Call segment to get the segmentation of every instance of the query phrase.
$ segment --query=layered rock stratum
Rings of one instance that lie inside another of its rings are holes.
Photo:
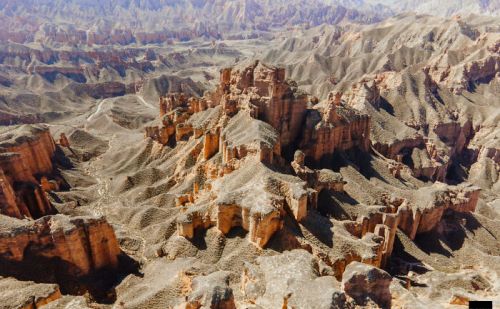
[[[49,199],[48,192],[61,190],[67,184],[56,166],[60,159],[56,158],[58,148],[49,131],[48,127],[40,125],[23,125],[3,128],[0,134],[1,163],[0,168],[1,193],[0,198],[0,263],[2,267],[2,276],[15,276],[37,280],[36,284],[32,282],[17,281],[10,277],[2,278],[2,284],[16,290],[17,296],[6,293],[4,305],[10,308],[38,308],[61,297],[61,292],[58,283],[63,285],[64,292],[69,290],[78,291],[74,282],[69,284],[65,281],[91,276],[104,269],[115,270],[121,265],[119,259],[122,254],[112,227],[104,218],[91,216],[69,217],[59,213]],[[54,273],[45,276],[48,272],[55,272],[55,282],[50,278]]]
[[[500,148],[498,144],[500,74],[498,9],[492,1],[401,2],[385,1],[99,1],[22,1],[1,2],[0,66],[0,303],[8,308],[461,308],[471,300],[499,300]],[[409,14],[408,9],[433,15]]]

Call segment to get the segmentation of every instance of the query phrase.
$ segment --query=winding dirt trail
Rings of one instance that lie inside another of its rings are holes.
[[[103,105],[109,98],[105,99],[104,99],[99,102],[95,111],[88,117],[87,116],[87,121],[88,121],[92,120],[95,116],[101,112]]]
[[[156,107],[150,103],[149,103],[144,99],[142,95],[140,95],[136,94],[136,96],[143,105],[147,107],[152,109],[156,109]]]

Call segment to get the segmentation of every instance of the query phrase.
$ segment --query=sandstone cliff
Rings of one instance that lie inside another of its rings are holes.
[[[51,175],[53,171],[53,165],[52,160],[56,149],[55,143],[47,128],[42,126],[36,126],[27,125],[18,127],[6,127],[0,134],[0,184],[1,188],[0,199],[0,210],[7,215],[19,218],[27,217],[32,218],[38,218],[51,213],[55,211],[49,202],[40,185],[40,177]]]
[[[116,268],[118,264],[118,257],[121,253],[113,228],[103,218],[83,217],[69,217],[62,215],[45,216],[35,221],[20,221],[13,219],[2,218],[3,225],[0,231],[0,256],[3,261],[13,262],[21,265],[28,256],[38,258],[42,261],[55,260],[63,273],[77,277],[85,276],[96,270],[107,268]]]

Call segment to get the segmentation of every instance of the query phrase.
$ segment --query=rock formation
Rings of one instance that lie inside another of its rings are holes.
[[[340,174],[327,169],[314,170],[306,166],[306,159],[310,158],[312,164],[324,162],[336,152],[355,148],[369,154],[369,117],[354,111],[342,102],[340,93],[332,94],[326,102],[310,109],[305,106],[305,96],[293,88],[293,83],[284,81],[284,71],[256,63],[242,69],[225,69],[221,71],[221,82],[217,89],[201,98],[188,98],[180,94],[173,94],[159,100],[162,125],[146,127],[146,135],[165,146],[193,145],[185,164],[195,166],[202,183],[195,179],[192,190],[177,196],[177,205],[183,209],[183,214],[177,220],[178,235],[192,239],[197,228],[206,229],[214,225],[225,235],[234,227],[240,227],[249,232],[249,240],[261,247],[265,246],[273,235],[283,227],[287,208],[299,223],[307,217],[308,211],[317,209],[318,195],[323,191],[343,193],[345,182]],[[353,252],[350,257],[336,259],[336,275],[340,277],[346,265],[353,261],[363,261],[378,267],[385,266],[392,253],[396,231],[399,227],[413,239],[415,234],[428,231],[437,225],[446,209],[458,211],[474,211],[479,191],[475,188],[442,186],[436,185],[432,194],[422,193],[427,199],[416,198],[397,202],[384,201],[385,208],[375,207],[365,215],[361,214],[355,221],[345,223],[337,228],[340,235],[365,247],[366,252]],[[266,165],[283,166],[285,151],[283,146],[299,145],[303,151],[296,151],[291,166],[297,177],[287,176],[269,170]],[[399,177],[402,168],[400,163],[388,170]],[[362,98],[376,104],[377,96],[365,94]],[[297,123],[305,123],[305,129],[299,133]],[[362,88],[369,92],[375,88],[366,86]],[[313,120],[319,112],[320,118]],[[326,141],[321,144],[318,139]]]
[[[194,309],[203,308],[226,309],[235,309],[236,307],[232,290],[229,286],[229,272],[219,271],[221,272],[215,272],[209,275],[197,277],[191,282],[191,292],[187,298],[187,302],[176,307],[176,309]]]
[[[409,237],[413,239],[417,233],[427,232],[435,228],[445,212],[449,210],[457,212],[462,212],[466,213],[475,211],[479,197],[480,188],[465,184],[457,186],[451,186],[440,183],[435,183],[434,185],[417,190],[409,200],[403,200],[403,203],[397,207],[397,212],[400,213],[400,221],[399,228],[406,233]]]
[[[36,309],[56,300],[61,298],[61,293],[57,284],[48,284],[20,281],[10,277],[5,277],[7,278],[0,277],[0,286],[3,292],[0,298],[3,307],[8,308]]]
[[[324,165],[330,163],[333,154],[337,151],[344,151],[355,148],[368,153],[370,146],[370,119],[368,115],[360,113],[342,103],[340,99],[341,94],[335,94],[331,93],[323,108],[319,107],[308,112],[299,146],[315,165]]]
[[[78,279],[92,275],[101,270],[115,270],[119,265],[119,257],[122,253],[112,227],[101,217],[82,216],[70,217],[60,214],[54,215],[57,211],[47,198],[46,191],[58,191],[63,179],[58,176],[54,167],[56,146],[47,127],[36,125],[25,125],[4,128],[0,133],[0,262],[5,268],[3,274],[45,282],[53,282],[39,274],[40,269],[51,270],[64,277]],[[33,297],[19,298],[16,303],[11,298],[4,300],[13,305],[25,308],[37,308],[61,297],[58,284],[37,284],[25,282],[21,283],[12,282],[8,284],[15,286],[19,285],[22,295],[29,293]],[[69,146],[67,139],[62,133],[61,138],[61,146]],[[67,290],[73,287],[64,286]],[[3,282],[10,279],[0,279]]]
[[[0,232],[0,255],[4,261],[22,263],[27,255],[47,259],[58,259],[60,267],[64,269],[63,273],[78,277],[87,275],[93,271],[105,268],[114,268],[118,266],[118,257],[121,253],[113,229],[103,218],[81,217],[69,218],[63,215],[55,215],[53,216],[45,216],[35,221],[19,222],[14,219],[10,220],[3,219],[5,225]]]
[[[367,303],[367,299],[373,301],[374,303],[382,308],[391,308],[391,294],[389,288],[392,278],[388,273],[380,269],[358,262],[353,262],[348,265],[343,275],[342,282],[343,289],[347,295],[355,299],[356,303],[360,305],[364,305]]]
[[[282,253],[282,255],[258,258],[255,265],[246,262],[242,277],[242,288],[246,298],[252,303],[265,308],[288,308],[292,307],[301,308],[346,308],[346,298],[333,276],[329,276],[320,272],[320,263],[310,254],[304,250],[295,250]]]
[[[181,144],[195,142],[186,163],[190,161],[202,171],[204,179],[211,179],[202,185],[195,183],[196,190],[177,196],[177,205],[187,207],[186,211],[178,221],[178,234],[192,239],[195,228],[206,228],[214,225],[226,235],[233,227],[239,226],[248,231],[250,240],[259,246],[264,246],[273,234],[282,227],[284,214],[288,208],[296,220],[300,221],[307,216],[307,210],[316,208],[316,196],[322,190],[342,191],[345,183],[340,175],[328,169],[313,171],[304,166],[304,153],[299,161],[292,163],[298,178],[281,175],[269,169],[266,165],[284,166],[284,158],[299,143],[305,154],[315,161],[332,155],[336,151],[342,151],[357,147],[367,152],[369,141],[368,130],[369,118],[341,104],[339,96],[336,102],[328,101],[329,111],[319,123],[313,121],[317,109],[307,109],[308,96],[296,88],[292,81],[286,81],[284,69],[267,66],[257,61],[243,68],[223,69],[221,73],[221,81],[217,89],[201,98],[188,98],[182,94],[173,94],[160,98],[160,119],[147,126],[145,136],[165,146],[177,147]],[[300,131],[305,122],[307,130]]]
[[[95,308],[326,308],[432,308],[466,305],[469,300],[496,300],[500,294],[499,276],[500,170],[500,62],[500,20],[494,16],[466,15],[450,18],[403,13],[373,24],[379,17],[405,11],[394,4],[384,5],[346,1],[337,6],[318,0],[265,1],[261,0],[204,1],[196,0],[160,1],[60,1],[52,6],[34,1],[9,1],[0,7],[4,28],[0,33],[0,155],[0,291],[0,307]],[[498,11],[493,2],[469,0],[433,5],[455,13],[460,5],[473,12]],[[407,0],[407,8],[417,7],[415,0]]]
[[[358,92],[332,92],[328,99],[322,102],[308,101],[307,96],[297,89],[293,81],[285,80],[283,70],[255,62],[248,66],[221,70],[219,87],[200,98],[189,98],[181,94],[170,94],[159,100],[161,117],[146,128],[146,136],[154,141],[155,156],[161,158],[163,152],[172,154],[172,162],[176,162],[168,181],[179,214],[175,219],[178,235],[196,244],[214,227],[229,239],[234,230],[244,231],[248,240],[264,251],[269,245],[287,249],[307,249],[332,279],[332,293],[325,293],[325,303],[356,304],[372,303],[384,307],[390,307],[387,274],[377,269],[391,266],[399,230],[411,241],[419,234],[435,231],[449,212],[474,213],[479,197],[479,188],[464,183],[456,186],[439,183],[425,186],[414,177],[431,180],[445,179],[450,157],[462,152],[468,139],[470,127],[439,124],[432,129],[441,141],[432,140],[417,134],[411,139],[372,145],[370,118],[366,111],[387,108],[380,94],[379,84],[367,82],[360,84]],[[265,296],[273,289],[262,286],[266,272],[248,265],[243,281],[244,290],[249,302],[271,307],[296,305],[308,297],[284,288],[275,296]],[[383,179],[388,182],[375,187],[368,181],[364,183],[370,196],[364,204],[356,201],[349,195],[363,196],[365,188],[355,188],[366,173],[375,179]],[[372,282],[369,275],[346,273],[346,269],[355,262],[369,265],[381,277]],[[340,167],[340,173],[327,168],[355,152],[359,157],[370,162],[361,162],[355,167]],[[159,255],[175,256],[182,238],[176,238],[173,247],[163,246]],[[410,179],[419,185],[411,190],[395,184]],[[334,284],[347,275],[344,291]],[[441,143],[445,139],[458,141],[452,148]],[[361,289],[367,293],[368,301],[354,291]],[[374,165],[381,174],[370,174]],[[272,259],[285,258],[286,254]]]
[[[0,199],[0,208],[3,213],[13,217],[20,218],[26,217],[33,218],[38,218],[55,212],[44,193],[38,177],[42,177],[49,176],[53,171],[53,166],[52,161],[55,151],[55,144],[47,128],[42,126],[32,126],[27,125],[18,127],[7,127],[0,134],[0,184],[1,188]]]

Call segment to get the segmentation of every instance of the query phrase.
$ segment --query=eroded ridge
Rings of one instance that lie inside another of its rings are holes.
[[[193,240],[197,229],[204,230],[215,227],[225,235],[238,226],[247,232],[248,240],[259,247],[265,247],[275,234],[288,235],[289,227],[285,228],[288,218],[309,227],[323,211],[318,205],[322,194],[344,195],[347,182],[341,174],[327,168],[336,154],[355,151],[371,156],[371,145],[369,131],[370,117],[349,106],[349,101],[344,102],[342,93],[331,93],[327,100],[319,102],[298,89],[293,81],[286,80],[284,70],[255,62],[248,66],[221,70],[220,85],[215,90],[200,98],[188,98],[181,94],[170,94],[160,99],[160,119],[146,129],[146,136],[156,141],[157,153],[161,153],[161,147],[175,147],[185,153],[171,179],[178,184],[189,184],[187,189],[176,195],[176,205],[181,208],[181,215],[177,217],[177,234]],[[453,186],[438,183],[415,191],[397,191],[380,199],[379,204],[359,205],[356,216],[327,223],[331,226],[330,250],[297,238],[294,247],[307,249],[332,267],[334,276],[339,279],[349,263],[357,261],[380,267],[385,267],[393,251],[396,232],[399,228],[413,240],[418,233],[428,232],[437,225],[446,211],[469,212],[474,211],[478,200],[479,188],[467,185]],[[403,163],[387,166],[388,172],[399,178]],[[378,100],[367,86],[365,97],[373,101]],[[188,167],[191,171],[187,172],[182,167]]]
[[[307,94],[299,90],[293,81],[285,80],[285,69],[267,66],[258,61],[246,67],[221,70],[221,81],[217,89],[201,98],[188,98],[181,94],[170,94],[159,99],[160,117],[152,126],[146,127],[146,135],[162,145],[174,146],[180,143],[196,143],[190,153],[190,160],[194,160],[199,172],[193,184],[193,192],[178,196],[177,205],[185,207],[185,213],[178,221],[178,234],[192,239],[195,228],[215,226],[226,235],[233,227],[239,226],[248,231],[250,241],[263,247],[275,232],[283,227],[283,217],[289,212],[298,222],[306,216],[308,207],[314,207],[314,192],[323,187],[331,187],[341,191],[343,182],[340,176],[331,174],[327,171],[319,171],[314,184],[307,183],[307,179],[276,172],[273,167],[289,169],[285,157],[290,156],[298,144],[316,164],[338,150],[346,150],[357,146],[368,152],[369,142],[368,129],[369,117],[337,102],[324,109],[317,106],[313,107]],[[204,179],[200,184],[196,179]]]

